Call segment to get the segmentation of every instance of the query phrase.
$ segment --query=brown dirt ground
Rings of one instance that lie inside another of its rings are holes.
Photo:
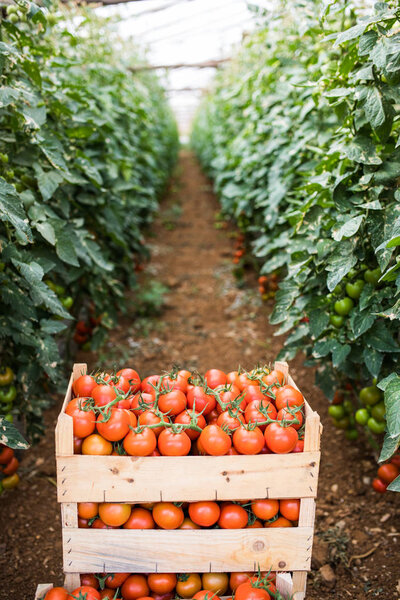
[[[182,152],[176,177],[154,225],[150,239],[152,258],[145,275],[169,286],[163,313],[152,319],[136,319],[133,313],[122,318],[107,347],[100,355],[81,353],[78,359],[89,363],[89,369],[98,361],[111,368],[115,362],[123,366],[133,366],[144,376],[170,368],[174,363],[204,372],[212,366],[231,371],[239,365],[249,368],[256,364],[273,361],[282,345],[284,339],[274,336],[274,328],[267,323],[272,303],[262,304],[257,295],[255,273],[247,273],[245,286],[239,290],[232,274],[232,229],[216,230],[214,217],[219,208],[209,182],[202,174],[196,161],[188,152]],[[313,374],[298,357],[290,366],[292,374],[312,406],[320,413],[324,427],[322,442],[322,459],[317,507],[315,561],[319,566],[329,561],[336,574],[336,585],[330,588],[315,568],[309,578],[307,598],[322,600],[328,597],[340,600],[374,598],[400,600],[399,543],[398,496],[388,493],[382,497],[372,492],[369,482],[376,470],[372,452],[360,444],[351,444],[331,424],[327,414],[327,401],[313,384]],[[59,404],[47,413],[48,435],[27,454],[21,466],[22,482],[18,489],[0,497],[0,571],[2,575],[0,598],[4,600],[33,599],[36,584],[40,582],[62,583],[60,512],[56,500],[53,431]],[[321,535],[329,538],[329,560],[324,545],[319,542]]]

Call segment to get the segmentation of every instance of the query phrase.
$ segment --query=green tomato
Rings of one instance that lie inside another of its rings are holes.
[[[70,296],[66,296],[68,297],[61,298],[61,302],[65,309],[66,308],[68,311],[73,305],[74,301],[72,297]]]
[[[56,291],[56,284],[52,281],[48,279],[47,279],[44,281],[47,286],[54,292]]]
[[[346,399],[343,403],[344,410],[346,414],[351,415],[353,414],[353,404],[351,400],[350,399]]]
[[[357,439],[358,437],[358,433],[357,429],[347,429],[345,433],[346,438],[351,441],[353,441]]]
[[[9,414],[6,414],[4,418],[6,418],[4,419],[10,423],[14,423],[13,422],[14,419],[12,414],[8,413]]]
[[[9,21],[14,24],[18,23],[20,19],[19,20],[19,15],[15,13],[13,13],[9,15],[8,18]]]
[[[5,404],[13,402],[15,398],[17,393],[16,388],[14,385],[10,385],[7,391],[3,389],[0,390],[0,401]]]
[[[1,261],[0,262],[0,272],[4,272],[5,267],[5,263]]]
[[[371,431],[376,434],[380,434],[384,433],[386,427],[385,423],[378,422],[375,418],[371,417],[368,420],[367,425],[370,430]]]
[[[14,373],[12,369],[8,366],[3,369],[0,370],[0,386],[5,387],[3,386],[7,386],[11,384],[14,378]]]
[[[9,159],[8,154],[4,153],[0,153],[0,162],[1,162],[5,164],[9,162]]]
[[[9,403],[1,403],[0,407],[0,411],[2,414],[6,414],[10,413],[13,407],[13,403],[11,402],[7,402]]]
[[[342,286],[339,284],[334,288],[333,293],[335,295],[341,295],[343,291]]]
[[[355,416],[357,423],[364,426],[367,425],[368,419],[370,418],[370,414],[367,408],[361,408],[356,411]]]
[[[359,299],[359,298],[365,284],[364,280],[358,279],[353,283],[347,283],[346,286],[346,292],[349,297],[355,299]]]
[[[346,430],[349,426],[350,422],[348,417],[344,417],[340,419],[333,419],[333,423],[336,428]]]
[[[338,420],[342,419],[345,415],[345,411],[343,405],[338,404],[340,405],[330,405],[328,409],[329,414],[333,419]]]
[[[343,325],[344,321],[344,317],[339,315],[333,314],[331,314],[330,317],[330,323],[336,328],[341,328]]]
[[[375,386],[368,386],[370,387],[365,387],[360,391],[359,398],[362,404],[366,406],[372,406],[376,404],[381,400],[382,396],[382,392]]]
[[[14,14],[18,12],[18,7],[15,5],[8,5],[6,9],[7,16],[8,15]]]
[[[357,276],[358,272],[356,269],[352,268],[348,273],[346,278],[353,279]]]
[[[343,299],[336,301],[334,305],[334,309],[337,314],[342,316],[346,316],[350,313],[354,306],[353,300],[352,299],[348,297],[344,297]]]
[[[64,295],[66,291],[65,287],[61,285],[56,284],[54,287],[54,290],[57,295],[60,296]]]
[[[382,274],[380,269],[379,267],[373,270],[367,269],[364,274],[364,278],[367,283],[371,283],[372,285],[376,285]]]
[[[386,412],[385,405],[384,401],[380,401],[380,402],[374,405],[371,410],[371,415],[376,421],[380,422],[384,422],[386,421],[385,416]]]

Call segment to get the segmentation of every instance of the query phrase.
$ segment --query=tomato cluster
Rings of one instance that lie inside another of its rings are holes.
[[[385,493],[387,488],[389,484],[397,478],[400,474],[400,454],[395,454],[388,463],[386,463],[380,466],[377,471],[377,476],[372,482],[372,487],[376,492],[381,493]]]
[[[78,503],[78,526],[82,528],[94,528],[101,529],[122,527],[126,529],[189,529],[212,528],[232,529],[274,527],[291,527],[296,525],[299,517],[300,499],[258,499],[260,500],[234,502],[230,501],[219,502],[213,501],[205,501],[176,503],[166,502],[129,504],[125,503],[96,503],[92,502]]]
[[[346,437],[350,440],[356,440],[358,437],[358,432],[356,428],[356,424],[363,426],[369,435],[371,433],[378,435],[383,434],[386,427],[385,405],[383,397],[383,392],[376,386],[374,381],[372,385],[363,387],[358,394],[350,383],[345,384],[344,389],[336,391],[333,402],[328,411],[333,420],[334,427],[346,430]]]
[[[217,456],[228,454],[290,453],[303,451],[304,418],[303,413],[304,398],[296,388],[286,383],[282,371],[259,367],[249,372],[238,370],[227,374],[217,369],[211,369],[202,377],[185,370],[176,370],[166,375],[151,375],[142,380],[133,368],[123,368],[115,374],[82,375],[73,384],[74,399],[67,404],[66,411],[73,419],[75,453],[95,455],[127,454],[134,456],[182,456],[190,454],[201,454]]]
[[[278,275],[275,271],[269,275],[261,275],[258,279],[259,288],[259,292],[263,300],[268,300],[266,299],[274,298],[276,293],[278,290]]]
[[[166,573],[136,574],[122,573],[97,575],[91,574],[81,575],[81,585],[70,594],[63,588],[54,588],[47,593],[43,600],[171,600],[176,598],[200,600],[220,600],[220,596],[230,593],[230,600],[258,600],[281,599],[282,597],[276,589],[275,582],[275,575],[272,571],[253,573],[249,572],[223,573],[194,573],[182,574]]]
[[[17,471],[19,467],[19,462],[15,454],[14,450],[0,443],[0,494],[4,490],[12,489],[18,486],[20,479]]]
[[[0,414],[5,417],[6,420],[11,423],[13,422],[13,414],[12,416],[13,404],[17,395],[17,389],[13,382],[15,377],[14,372],[10,366],[4,366],[0,371]]]
[[[237,266],[245,255],[246,251],[245,244],[245,237],[243,233],[239,233],[236,238],[235,243],[235,250],[233,256],[233,263]]]

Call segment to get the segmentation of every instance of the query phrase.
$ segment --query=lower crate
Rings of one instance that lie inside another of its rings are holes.
[[[291,575],[288,573],[277,573],[276,578],[276,585],[277,589],[285,599],[291,599],[293,592],[293,583]],[[66,574],[64,585],[69,591],[71,591],[80,585],[80,575],[76,573],[72,574]],[[53,588],[53,584],[38,584],[34,600],[42,600],[48,591]],[[229,596],[223,596],[220,600],[226,600]]]

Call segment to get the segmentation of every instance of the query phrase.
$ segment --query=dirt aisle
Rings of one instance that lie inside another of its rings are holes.
[[[166,305],[160,316],[154,318],[125,316],[111,338],[110,344],[97,355],[82,352],[78,360],[89,362],[89,369],[99,363],[112,369],[113,364],[134,366],[143,377],[176,364],[203,372],[212,366],[231,371],[239,365],[250,368],[256,364],[273,361],[284,340],[273,336],[274,329],[267,324],[271,305],[262,305],[258,297],[255,276],[250,275],[248,285],[239,290],[232,274],[232,241],[227,230],[217,230],[214,225],[218,204],[195,159],[186,151],[180,157],[179,175],[162,207],[149,239],[153,257],[146,270],[150,278],[169,286]],[[291,371],[313,407],[320,412],[325,428],[323,438],[323,456],[317,513],[317,533],[329,539],[329,546],[319,543],[315,556],[319,566],[328,562],[328,551],[336,572],[337,584],[333,591],[316,570],[309,580],[308,598],[323,600],[327,598],[360,600],[377,597],[386,600],[396,600],[400,595],[396,576],[398,564],[398,541],[394,493],[378,499],[361,476],[373,476],[374,470],[367,453],[345,441],[329,424],[326,401],[312,384],[313,375],[298,359],[291,364]],[[53,430],[57,411],[56,407],[46,416],[49,427],[47,437],[25,457],[21,471],[23,480],[19,489],[0,498],[0,570],[3,584],[0,588],[0,600],[32,600],[35,585],[40,582],[62,583],[61,538],[59,508],[56,502]],[[353,558],[372,550],[372,554],[365,558]]]

